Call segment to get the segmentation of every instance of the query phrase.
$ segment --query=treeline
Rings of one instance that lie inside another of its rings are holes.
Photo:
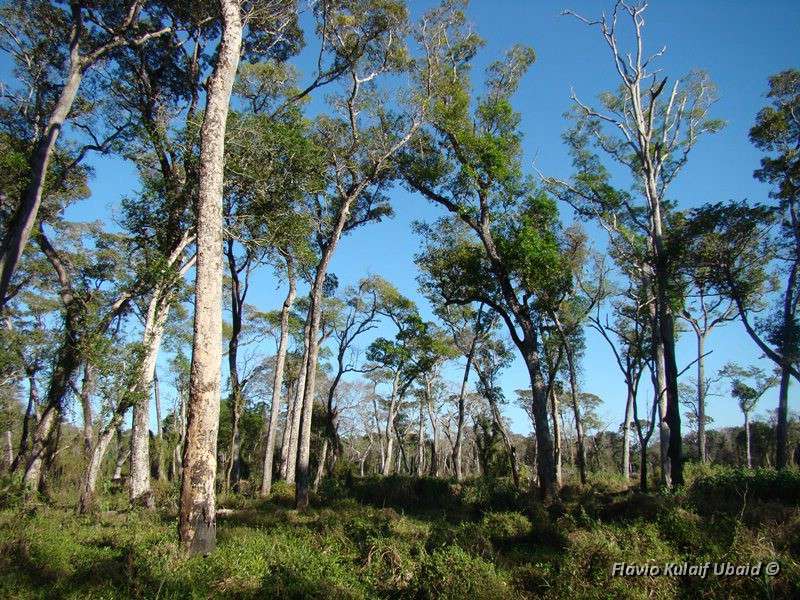
[[[478,87],[470,64],[483,44],[454,0],[412,18],[404,0],[322,0],[306,10],[291,0],[114,3],[14,1],[0,7],[0,46],[14,66],[13,79],[0,88],[0,183],[4,237],[0,258],[6,491],[18,486],[33,499],[68,461],[79,512],[95,509],[100,480],[125,477],[131,504],[153,507],[153,478],[180,481],[180,539],[192,554],[214,549],[217,489],[268,495],[276,477],[294,486],[297,509],[307,508],[311,490],[327,476],[404,473],[437,477],[506,476],[547,503],[558,496],[570,470],[585,485],[593,472],[616,472],[646,488],[654,473],[662,486],[681,486],[686,459],[788,467],[799,436],[787,408],[790,381],[797,378],[800,228],[797,221],[800,72],[792,69],[769,77],[768,105],[756,115],[749,139],[765,155],[754,177],[771,186],[770,199],[759,205],[738,200],[685,209],[671,199],[670,186],[687,163],[695,145],[724,126],[711,114],[717,91],[708,74],[665,75],[643,43],[645,4],[619,2],[597,21],[574,15],[603,37],[609,90],[590,105],[574,93],[564,136],[575,174],[566,180],[526,171],[514,94],[536,55],[519,45],[488,67]],[[416,303],[378,275],[341,290],[330,263],[344,237],[392,216],[390,193],[399,186],[442,209],[442,217],[417,224],[419,290],[434,308],[435,320],[424,320]],[[135,165],[140,184],[114,215],[115,223],[68,221],[67,207],[89,197],[90,155],[110,153]],[[622,425],[609,432],[594,412],[600,402],[581,372],[589,327],[605,339],[627,390]],[[737,321],[776,372],[732,363],[712,375],[704,369],[713,330]],[[744,461],[738,435],[706,431],[708,394],[720,382],[744,413]],[[287,294],[279,307],[257,307],[251,298],[257,275],[270,270]],[[498,381],[515,357],[522,358],[531,384],[508,399]],[[776,385],[779,391],[774,427],[749,422],[757,401]],[[533,435],[525,440],[511,432],[502,408],[520,402],[530,417]],[[168,410],[156,372],[160,356],[167,355],[177,400]],[[688,367],[677,362],[676,338],[684,333],[696,337],[697,357]],[[583,220],[607,232],[608,251],[598,252],[580,225]],[[295,62],[309,36],[315,49],[311,72],[300,73]],[[327,110],[313,115],[307,101],[324,98]],[[453,382],[444,375],[455,362],[463,375]],[[571,225],[561,222],[559,206],[576,215]],[[151,399],[155,401],[156,434],[150,433]],[[697,431],[687,438],[682,408]],[[624,40],[616,24],[624,21],[632,34]]]

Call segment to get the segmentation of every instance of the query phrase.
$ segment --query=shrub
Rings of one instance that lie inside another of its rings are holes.
[[[507,511],[522,510],[526,507],[527,501],[523,493],[516,488],[510,478],[492,478],[483,477],[472,480],[463,486],[463,499],[464,503],[479,511],[495,510],[500,511]]]
[[[523,515],[517,512],[490,512],[485,515],[482,520],[481,525],[488,537],[494,541],[517,541],[530,535],[532,528],[530,520]]]
[[[435,551],[423,561],[415,582],[415,587],[418,597],[427,598],[485,600],[483,599],[507,598],[511,596],[511,589],[508,583],[495,569],[493,565],[479,558],[471,556],[458,546],[453,546]]]
[[[689,499],[701,514],[709,514],[715,512],[738,512],[749,502],[755,500],[765,502],[780,502],[796,506],[800,504],[800,470],[796,469],[776,470],[763,468],[752,470],[743,469],[717,468],[707,474],[701,475],[696,478],[689,491]]]

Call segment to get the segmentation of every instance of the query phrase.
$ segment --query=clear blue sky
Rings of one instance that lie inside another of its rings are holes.
[[[759,108],[764,105],[767,76],[783,69],[800,66],[800,4],[795,1],[703,0],[653,1],[647,13],[646,42],[652,51],[666,44],[667,51],[659,64],[671,79],[697,67],[708,71],[719,88],[720,99],[712,114],[728,123],[722,133],[702,139],[670,194],[683,206],[734,198],[765,199],[768,189],[752,179],[752,172],[758,165],[759,155],[747,140],[747,132]],[[515,98],[515,106],[522,114],[526,165],[536,164],[544,173],[567,178],[572,171],[561,135],[567,125],[561,115],[569,108],[571,87],[585,101],[593,100],[598,92],[618,85],[608,51],[598,31],[558,13],[569,8],[591,17],[612,6],[609,1],[474,0],[468,14],[476,30],[488,42],[474,63],[478,70],[516,43],[531,45],[538,57]],[[434,219],[440,212],[423,199],[398,188],[390,195],[396,214],[393,220],[368,226],[343,239],[331,267],[343,287],[370,273],[380,274],[421,304],[427,317],[430,309],[417,292],[414,257],[418,244],[409,226],[414,219]],[[600,414],[608,427],[615,430],[622,420],[626,392],[610,352],[599,335],[589,333],[581,387],[605,400]],[[69,210],[69,217],[78,219],[108,218],[123,194],[131,193],[137,185],[133,167],[115,159],[94,159],[96,175],[91,185],[93,197]],[[709,342],[708,372],[731,360],[747,363],[758,361],[759,355],[737,322],[715,332]],[[275,280],[270,269],[262,270],[251,293],[250,302],[263,309],[277,308],[285,292],[282,282]],[[712,398],[707,412],[714,418],[713,428],[741,423],[736,404],[724,397]],[[519,360],[501,379],[508,399],[514,399],[513,390],[529,385],[524,367]],[[679,367],[694,359],[694,335],[684,334],[679,344]],[[515,432],[530,431],[527,417],[511,403],[506,410]],[[777,393],[771,390],[756,409],[759,414],[777,405]],[[412,12],[419,13],[433,3],[411,0]],[[795,388],[790,393],[790,410],[798,410]],[[297,63],[301,70],[310,66],[307,53]],[[594,240],[602,245],[605,236],[590,228]],[[642,403],[651,394],[650,386],[643,382]],[[0,65],[0,75],[5,77],[8,64]],[[168,403],[175,394],[165,389]],[[162,381],[166,381],[165,365],[162,361]],[[321,109],[320,99],[312,107]],[[448,372],[455,376],[456,366]]]

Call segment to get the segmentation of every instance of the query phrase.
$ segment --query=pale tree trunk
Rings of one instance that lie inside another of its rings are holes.
[[[387,476],[391,473],[393,453],[393,437],[391,434],[394,428],[394,423],[396,418],[397,408],[397,399],[400,373],[399,368],[395,373],[393,378],[392,387],[385,431],[386,447],[386,452],[383,461],[382,475]]]
[[[664,348],[657,331],[653,332],[655,350],[654,354],[656,374],[654,381],[654,392],[658,400],[659,426],[659,444],[661,469],[660,470],[661,485],[671,488],[671,464],[669,454],[669,446],[670,430],[667,417],[666,369],[664,359]]]
[[[165,296],[163,287],[157,286],[148,304],[142,340],[144,349],[144,354],[136,388],[136,401],[133,408],[133,414],[131,435],[130,498],[132,505],[138,505],[153,509],[154,505],[150,484],[150,454],[149,450],[150,402],[150,394],[154,378],[157,359],[170,309],[170,302]]]
[[[457,481],[463,480],[462,457],[462,447],[463,429],[465,413],[465,398],[469,375],[470,370],[479,334],[478,330],[483,308],[481,303],[476,320],[476,329],[467,354],[465,367],[458,399],[458,411],[455,438],[452,455],[452,460]]]
[[[274,450],[279,413],[289,333],[289,316],[296,294],[296,278],[291,257],[288,254],[285,256],[289,283],[289,291],[283,304],[281,312],[281,322],[280,337],[277,351],[272,394],[271,408],[263,467],[263,477],[260,490],[261,497],[270,495],[271,490],[273,470]],[[287,428],[289,423],[289,418],[287,412]]]
[[[698,333],[697,338],[697,378],[698,430],[698,452],[701,463],[707,462],[706,446],[705,417],[705,396],[706,398],[704,358],[705,335]]]
[[[91,511],[94,507],[96,484],[97,480],[107,448],[124,416],[124,412],[116,411],[114,417],[104,429],[99,436],[93,448],[81,482],[80,495],[78,507],[79,514],[85,514]]]
[[[553,424],[553,439],[554,443],[553,452],[553,456],[555,471],[555,479],[556,485],[560,488],[562,485],[562,435],[559,414],[559,402],[558,397],[554,389],[550,392],[550,405],[551,417]]]
[[[287,387],[286,416],[281,438],[281,450],[280,473],[280,478],[285,480],[287,476],[290,451],[291,435],[293,425],[296,400],[296,381],[295,384]]]
[[[316,492],[319,488],[320,483],[325,469],[325,463],[327,459],[329,446],[329,442],[328,438],[324,438],[320,453],[316,471],[312,486],[312,489]]]
[[[91,395],[93,391],[94,383],[94,368],[88,361],[84,363],[84,371],[80,394],[80,400],[82,408],[83,427],[84,454],[87,458],[90,456],[94,443],[93,420],[93,415],[91,403]]]
[[[296,479],[296,504],[298,509],[305,509],[308,504],[308,493],[310,481],[309,467],[312,413],[316,390],[316,376],[319,351],[319,332],[321,324],[323,286],[330,263],[350,213],[351,205],[357,196],[351,195],[343,199],[333,231],[323,250],[322,256],[318,265],[310,294],[308,346],[306,357],[306,375],[301,413],[301,425],[297,456]]]
[[[418,440],[416,458],[416,467],[417,477],[422,477],[424,474],[424,448],[426,444],[424,422],[424,412],[422,398],[419,402],[418,427]]]
[[[285,481],[290,485],[294,484],[296,479],[297,457],[298,449],[305,390],[305,383],[307,376],[307,359],[309,340],[308,335],[310,328],[306,326],[305,350],[298,380],[294,404],[293,408],[288,450]]]
[[[165,460],[163,448],[164,444],[162,425],[161,405],[160,396],[160,387],[157,372],[154,372],[153,380],[154,396],[156,413],[157,429],[157,468],[159,481],[166,481]]]
[[[179,536],[182,544],[190,554],[207,554],[216,548],[216,506],[215,487],[221,375],[222,311],[222,204],[225,134],[231,92],[240,57],[242,37],[242,26],[239,2],[232,0],[220,0],[222,19],[222,33],[215,66],[207,87],[206,108],[200,134],[200,154],[197,208],[197,248],[193,347],[190,376],[186,442],[184,450],[179,517]]]
[[[31,179],[26,187],[18,207],[8,225],[0,251],[0,309],[4,308],[7,298],[10,282],[29,239],[40,207],[48,169],[58,137],[76,98],[83,77],[77,39],[73,39],[71,44],[69,72],[49,119],[45,130],[30,159]]]
[[[130,447],[123,447],[119,449],[119,450],[114,469],[112,476],[112,480],[117,481],[122,479],[122,470],[126,461],[127,461],[130,455]]]
[[[631,433],[631,415],[633,408],[634,395],[632,390],[629,385],[628,389],[623,428],[623,444],[622,471],[623,477],[626,483],[630,481],[630,465],[631,445],[630,441]]]

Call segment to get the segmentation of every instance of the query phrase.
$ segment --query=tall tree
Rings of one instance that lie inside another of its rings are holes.
[[[381,220],[391,211],[382,189],[393,174],[391,159],[409,140],[421,124],[423,103],[414,102],[404,113],[393,114],[388,104],[379,100],[378,81],[399,74],[409,67],[406,42],[407,10],[404,2],[396,0],[377,4],[366,0],[351,0],[337,6],[329,19],[338,32],[331,42],[337,53],[349,57],[347,85],[334,104],[343,114],[320,117],[317,124],[319,145],[326,150],[326,173],[330,187],[312,198],[312,212],[318,216],[314,238],[319,255],[311,285],[304,388],[301,409],[301,424],[297,458],[296,501],[299,509],[307,508],[310,479],[309,469],[312,407],[316,390],[316,366],[319,353],[318,334],[321,319],[323,285],[330,263],[343,235],[364,224]]]
[[[0,310],[5,306],[12,277],[33,230],[44,193],[49,170],[58,139],[73,112],[82,82],[89,72],[123,46],[142,46],[152,39],[170,32],[171,26],[163,22],[158,10],[142,0],[97,4],[93,2],[75,1],[67,5],[39,0],[21,0],[5,5],[0,13],[0,46],[12,59],[23,88],[3,94],[3,100],[10,101],[12,111],[21,117],[16,124],[25,140],[28,165],[25,188],[18,200],[16,209],[6,223],[0,254]],[[118,132],[101,141],[102,134],[89,130],[94,140],[84,146],[75,158],[76,163],[90,150],[104,150]],[[2,112],[8,114],[6,106]]]
[[[720,375],[730,380],[731,384],[730,393],[737,401],[744,418],[745,448],[745,462],[747,469],[752,468],[750,422],[750,415],[765,392],[779,383],[779,378],[765,374],[763,370],[757,367],[744,368],[734,363],[728,363],[720,370]]]
[[[511,109],[510,98],[535,56],[530,49],[515,47],[505,59],[489,66],[486,94],[472,111],[470,104],[467,64],[479,41],[468,35],[455,53],[435,57],[437,100],[430,130],[419,136],[404,157],[403,172],[409,187],[453,213],[451,218],[420,229],[426,238],[418,262],[434,289],[449,303],[483,302],[501,316],[527,367],[533,392],[532,402],[538,451],[539,490],[544,499],[557,495],[553,441],[547,417],[547,389],[542,372],[538,324],[561,287],[570,284],[565,272],[555,231],[557,220],[555,205],[549,197],[537,191],[521,173],[519,115]]]
[[[618,0],[611,14],[592,21],[569,12],[588,25],[598,27],[609,49],[619,85],[618,91],[603,93],[600,98],[602,108],[597,109],[583,103],[574,95],[576,127],[566,136],[579,172],[571,182],[547,178],[553,189],[581,214],[598,220],[614,236],[632,237],[638,234],[645,242],[643,265],[653,293],[653,317],[657,326],[654,352],[659,355],[656,364],[664,383],[666,405],[665,424],[669,429],[668,452],[672,484],[683,485],[683,464],[677,365],[675,355],[675,307],[679,290],[666,242],[670,204],[667,199],[669,187],[681,170],[701,134],[719,130],[722,122],[708,118],[708,109],[715,99],[715,88],[704,73],[696,72],[667,86],[668,79],[653,68],[653,61],[663,54],[664,49],[649,57],[645,52],[643,35],[645,2],[628,3]],[[611,187],[609,173],[593,150],[592,146],[631,174],[633,193],[620,192]],[[630,20],[633,36],[630,58],[620,43],[616,21],[620,15]]]
[[[776,209],[780,220],[780,232],[773,241],[776,254],[777,272],[784,282],[771,324],[759,335],[747,319],[747,312],[740,309],[740,315],[750,336],[766,355],[780,358],[781,376],[777,417],[777,445],[776,466],[780,469],[789,465],[788,430],[788,391],[791,375],[799,381],[797,370],[800,360],[800,326],[797,309],[800,298],[800,284],[797,279],[800,265],[800,152],[800,71],[793,68],[770,77],[768,97],[773,105],[764,108],[758,113],[755,124],[750,131],[750,141],[760,150],[766,153],[754,175],[759,180],[774,186],[770,196],[778,202]],[[772,345],[772,353],[766,353],[766,341]]]
[[[179,520],[179,535],[181,543],[192,554],[206,554],[216,547],[216,499],[215,494],[217,437],[219,414],[222,323],[222,208],[225,134],[230,98],[241,51],[243,24],[240,3],[236,0],[219,0],[222,31],[214,71],[208,82],[205,112],[200,134],[200,149],[197,209],[197,257],[196,264],[194,330],[187,414],[187,435],[182,459],[183,473],[181,485]]]

